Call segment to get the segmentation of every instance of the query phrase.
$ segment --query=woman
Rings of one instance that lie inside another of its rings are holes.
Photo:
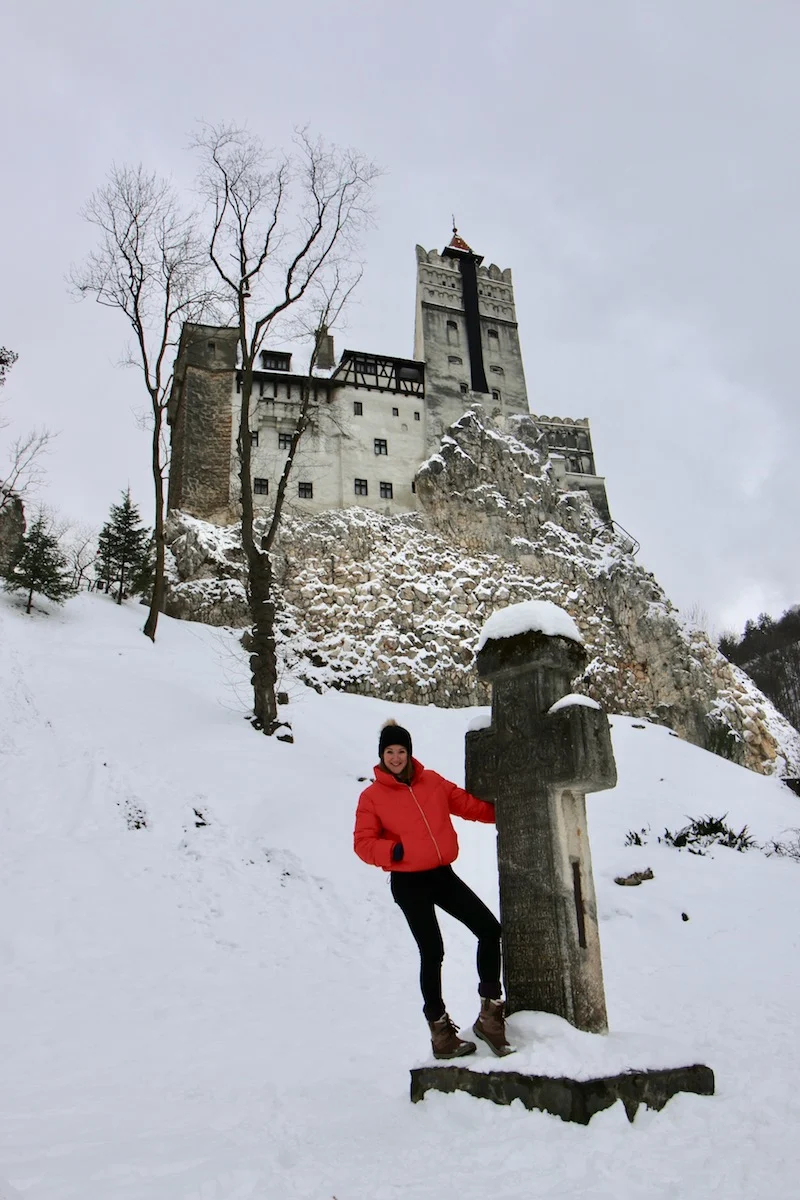
[[[382,727],[379,742],[379,764],[374,768],[375,780],[359,797],[354,834],[354,851],[365,862],[390,872],[392,896],[404,914],[420,951],[420,982],[435,1058],[448,1059],[474,1053],[475,1043],[458,1038],[458,1028],[447,1014],[441,991],[441,971],[444,949],[435,906],[463,922],[478,938],[477,961],[481,1009],[472,1031],[500,1057],[512,1051],[506,1039],[500,979],[500,924],[491,912],[451,868],[458,854],[458,842],[450,814],[485,823],[495,823],[494,806],[473,796],[413,759],[410,732],[391,720]]]

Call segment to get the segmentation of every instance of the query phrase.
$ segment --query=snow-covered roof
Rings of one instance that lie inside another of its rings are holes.
[[[484,624],[478,639],[477,650],[481,649],[488,641],[510,637],[529,632],[540,632],[550,636],[562,636],[583,645],[583,639],[574,621],[566,611],[553,603],[545,600],[536,601],[532,600],[509,606],[493,613]]]

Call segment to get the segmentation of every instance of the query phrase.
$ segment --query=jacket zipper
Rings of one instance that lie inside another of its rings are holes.
[[[427,828],[436,849],[440,864],[443,865],[443,860],[440,849],[432,831],[426,816],[410,785],[408,785],[411,794]]]

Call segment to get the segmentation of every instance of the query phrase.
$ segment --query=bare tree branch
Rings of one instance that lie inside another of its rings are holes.
[[[156,563],[152,599],[144,631],[154,641],[159,611],[163,608],[165,549],[164,537],[166,460],[163,427],[172,379],[172,361],[183,323],[202,320],[212,309],[218,296],[208,283],[206,250],[198,232],[196,214],[184,212],[171,183],[141,167],[112,166],[106,185],[94,193],[83,211],[84,218],[98,230],[98,246],[70,275],[71,286],[80,297],[93,297],[98,304],[120,310],[133,330],[135,351],[127,356],[127,363],[140,369],[150,402],[151,464],[154,483]]]
[[[97,529],[86,524],[73,525],[68,523],[61,537],[63,550],[70,573],[71,588],[77,593],[82,588],[95,561],[97,554]]]
[[[362,273],[356,252],[359,237],[371,217],[371,194],[378,169],[361,154],[312,139],[304,128],[297,132],[291,155],[269,153],[257,137],[234,126],[203,126],[194,141],[201,162],[199,187],[209,209],[208,257],[228,298],[229,310],[238,332],[241,388],[237,439],[243,546],[248,564],[248,596],[253,623],[250,644],[256,727],[271,735],[278,728],[272,566],[270,552],[279,528],[289,479],[300,441],[311,420],[317,400],[315,370],[320,326],[332,326]],[[313,348],[298,407],[294,429],[266,530],[257,543],[255,535],[251,466],[250,410],[256,357],[269,334],[290,326],[311,336]]]
[[[56,434],[45,428],[31,430],[14,441],[9,450],[7,460],[9,465],[5,475],[0,478],[0,511],[12,503],[15,496],[24,497],[36,491],[44,476],[43,458],[47,454],[49,446]]]

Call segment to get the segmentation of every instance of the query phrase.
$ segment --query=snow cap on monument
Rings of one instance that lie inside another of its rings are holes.
[[[487,642],[512,637],[531,632],[537,632],[550,636],[560,636],[573,641],[583,647],[583,639],[572,617],[563,609],[549,601],[535,601],[531,600],[508,606],[492,614],[483,625],[475,651],[480,651]]]

